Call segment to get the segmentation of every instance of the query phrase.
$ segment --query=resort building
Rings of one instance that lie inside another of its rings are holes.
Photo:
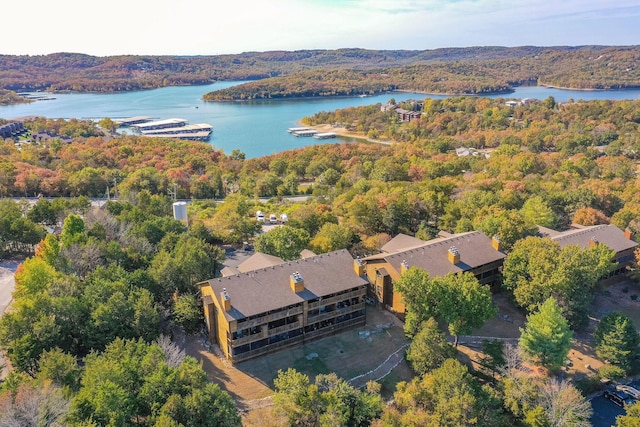
[[[358,260],[354,260],[346,249],[289,262],[280,262],[279,258],[261,254],[254,255],[234,274],[200,283],[202,293],[204,314],[210,342],[218,345],[226,358],[235,363],[334,334],[365,324],[365,300],[368,283],[364,275],[364,265]],[[227,274],[234,273],[228,269]]]
[[[450,273],[470,272],[483,284],[493,285],[497,283],[501,273],[503,261],[506,256],[501,250],[498,238],[491,239],[478,230],[454,235],[442,232],[438,238],[426,241],[400,234],[382,247],[383,253],[366,257],[361,260],[370,284],[369,295],[391,311],[403,315],[406,308],[402,295],[394,289],[394,281],[398,279],[403,272],[412,267],[417,267],[425,270],[432,277],[444,276]]]
[[[625,273],[634,260],[634,250],[638,247],[638,243],[633,240],[631,231],[627,229],[624,231],[615,226],[610,224],[590,226],[584,226],[577,224],[572,224],[570,229],[562,232],[543,227],[539,227],[539,235],[543,237],[548,237],[552,240],[558,242],[561,248],[570,245],[576,245],[585,248],[598,244],[604,244],[615,252],[614,261],[619,264],[616,269],[606,279]]]

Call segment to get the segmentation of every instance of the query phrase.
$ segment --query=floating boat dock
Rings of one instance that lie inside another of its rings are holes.
[[[166,138],[185,140],[202,141],[206,141],[210,139],[211,132],[203,131],[201,132],[177,133],[168,133],[146,134],[142,134],[143,137]]]
[[[327,139],[336,138],[337,136],[337,134],[332,132],[329,132],[325,133],[318,133],[314,135],[313,134],[313,138],[321,140],[323,139]]]
[[[206,132],[212,133],[213,127],[208,124],[194,124],[192,125],[187,125],[176,127],[167,128],[163,128],[148,130],[144,130],[140,132],[144,135],[167,134],[195,133]]]
[[[287,132],[292,133],[303,131],[313,130],[312,128],[306,127],[291,127],[293,128],[288,128]]]
[[[187,120],[178,118],[151,121],[151,117],[146,116],[133,117],[114,120],[122,126],[128,126],[142,136],[146,137],[167,138],[184,140],[205,141],[209,140],[210,136],[213,131],[212,125],[204,123],[189,125]]]
[[[112,120],[121,126],[126,127],[133,125],[150,122],[152,118],[148,116],[138,116],[134,117],[117,119]]]
[[[301,131],[296,131],[292,132],[293,135],[297,137],[311,137],[319,133],[315,130],[299,130]]]
[[[161,120],[142,123],[131,125],[132,128],[135,128],[141,132],[146,131],[158,129],[172,128],[185,126],[188,122],[186,119],[172,118],[169,119]]]

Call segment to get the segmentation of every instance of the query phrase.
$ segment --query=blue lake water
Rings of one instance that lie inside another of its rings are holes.
[[[239,149],[251,158],[309,145],[322,143],[312,138],[297,138],[286,132],[287,128],[296,126],[297,120],[321,111],[331,111],[342,108],[388,102],[392,97],[399,101],[411,99],[442,98],[447,97],[412,93],[394,93],[361,98],[355,97],[269,101],[212,103],[201,101],[202,94],[235,85],[241,82],[219,82],[212,85],[169,87],[146,91],[111,94],[52,94],[55,99],[27,104],[0,107],[0,117],[8,119],[31,115],[37,115],[52,118],[84,118],[97,119],[108,117],[113,119],[136,116],[150,116],[157,119],[180,118],[188,120],[190,124],[209,123],[215,128],[209,143],[229,154],[234,149]],[[580,91],[564,90],[535,86],[516,88],[515,93],[487,96],[491,98],[531,98],[542,99],[552,96],[558,101],[577,100],[611,99],[615,100],[640,98],[640,90],[604,91]],[[335,141],[326,139],[325,143]]]

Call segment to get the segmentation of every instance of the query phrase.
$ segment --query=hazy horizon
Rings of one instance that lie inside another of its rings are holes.
[[[562,46],[607,45],[624,46],[640,44],[640,33],[636,28],[640,18],[640,2],[636,0],[620,0],[614,4],[597,0],[568,0],[561,2],[546,0],[532,0],[522,4],[501,0],[398,0],[393,2],[381,0],[247,0],[239,6],[201,0],[187,0],[178,4],[167,0],[137,1],[113,0],[98,7],[87,8],[87,3],[79,0],[63,0],[59,2],[44,0],[24,0],[3,5],[3,16],[15,18],[3,21],[3,33],[9,42],[0,47],[0,54],[21,55],[43,55],[62,52],[79,53],[97,56],[137,55],[199,56],[255,52],[353,48],[380,50],[428,50],[442,48],[482,46]]]

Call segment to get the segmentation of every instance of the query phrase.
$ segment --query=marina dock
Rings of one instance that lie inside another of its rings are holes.
[[[177,127],[163,128],[148,130],[144,130],[140,132],[144,135],[167,134],[193,133],[207,132],[210,133],[213,131],[213,127],[208,124],[194,124],[192,125],[186,125]]]
[[[202,141],[206,141],[210,139],[211,132],[203,131],[199,132],[177,133],[168,133],[146,134],[142,134],[142,136],[146,137],[163,138],[167,138],[185,140]]]
[[[332,132],[328,132],[324,133],[318,133],[314,135],[313,134],[313,138],[321,140],[323,139],[327,139],[336,138],[337,136],[337,134]]]
[[[315,130],[298,130],[300,131],[296,131],[292,132],[293,135],[297,137],[311,137],[319,133]]]
[[[114,119],[113,121],[121,126],[126,127],[138,124],[150,122],[152,119],[152,117],[146,116],[135,116],[137,117],[122,118],[118,119]]]
[[[291,127],[293,128],[288,128],[287,132],[292,133],[303,131],[313,130],[309,127]]]
[[[151,117],[145,116],[138,116],[136,117],[122,118],[114,120],[122,126],[129,127],[138,134],[145,137],[170,138],[184,140],[205,141],[209,140],[213,129],[212,125],[205,123],[189,125],[187,120],[178,118],[174,118],[152,121]]]
[[[187,120],[178,118],[172,118],[168,119],[142,123],[131,125],[131,127],[136,129],[142,132],[152,130],[159,129],[180,127],[185,126],[188,122]]]

